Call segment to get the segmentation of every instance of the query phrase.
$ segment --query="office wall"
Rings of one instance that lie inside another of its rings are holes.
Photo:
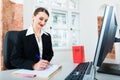
[[[80,37],[81,43],[82,44],[83,44],[85,49],[85,53],[86,61],[91,61],[93,60],[96,46],[98,32],[97,34],[97,11],[98,7],[95,5],[97,5],[97,1],[95,0],[87,1],[89,0],[80,0],[80,35],[81,39]],[[93,4],[94,2],[94,6]]]
[[[3,59],[2,52],[2,42],[0,42],[0,71],[2,68],[3,63],[1,62],[3,62],[2,59],[3,61],[2,57]],[[2,30],[2,1],[0,0],[0,30]],[[2,41],[2,32],[0,32],[0,41]]]
[[[34,0],[24,0],[23,3],[24,7],[23,5],[24,9],[23,7],[24,16],[23,14],[24,19],[23,17],[24,24],[23,25],[24,27],[23,28],[25,29],[29,27],[30,24],[31,26],[32,22],[32,15],[34,7]],[[29,1],[29,5],[28,3]]]

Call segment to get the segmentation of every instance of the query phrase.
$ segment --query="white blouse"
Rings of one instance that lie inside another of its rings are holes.
[[[42,37],[41,36],[44,35],[42,34],[46,32],[41,31],[40,38],[40,40],[39,42],[37,36],[35,36],[36,38],[37,43],[39,48],[40,56],[42,57],[43,46],[42,45]],[[32,34],[36,34],[35,33],[32,26],[30,26],[27,31],[26,36],[28,36]]]

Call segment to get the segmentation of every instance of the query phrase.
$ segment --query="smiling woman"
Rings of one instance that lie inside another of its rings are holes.
[[[11,64],[16,68],[32,69],[37,70],[43,70],[47,68],[48,67],[53,56],[53,51],[52,46],[51,35],[47,32],[42,29],[45,25],[47,22],[49,17],[49,13],[46,9],[42,7],[38,7],[34,12],[32,16],[31,14],[32,18],[33,22],[32,22],[31,26],[28,26],[30,27],[26,29],[19,32],[13,51],[10,57]]]

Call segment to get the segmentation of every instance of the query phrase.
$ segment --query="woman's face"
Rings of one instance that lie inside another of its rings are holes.
[[[33,23],[36,27],[41,28],[45,25],[48,20],[48,15],[44,12],[38,12],[38,13],[35,17],[33,14]]]

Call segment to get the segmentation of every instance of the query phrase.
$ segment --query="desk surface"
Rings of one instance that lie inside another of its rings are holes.
[[[77,64],[74,64],[72,58],[73,60],[72,55],[72,53],[59,53],[61,54],[57,53],[56,53],[53,58],[51,62],[51,63],[56,64],[60,63],[58,64],[62,65],[62,69],[51,78],[50,80],[64,80],[67,75],[75,68]],[[28,78],[19,76],[15,76],[11,74],[13,71],[16,71],[14,70],[8,70],[4,71],[0,71],[0,80],[42,80],[38,78]],[[120,80],[120,76],[112,75],[104,74],[100,73],[96,73],[96,78],[99,80]],[[109,60],[108,61],[109,63]]]
[[[74,69],[77,64],[74,64],[71,62],[72,63],[68,62],[67,63],[65,62],[63,63],[62,64],[62,69],[51,78],[50,80],[64,80],[67,75]],[[30,78],[18,76],[15,76],[11,74],[13,71],[16,71],[14,70],[7,70],[5,71],[0,71],[0,80],[34,80],[32,79],[37,80],[41,80],[38,78]],[[111,75],[105,74],[97,73],[96,78],[99,80],[120,80],[120,76]]]

